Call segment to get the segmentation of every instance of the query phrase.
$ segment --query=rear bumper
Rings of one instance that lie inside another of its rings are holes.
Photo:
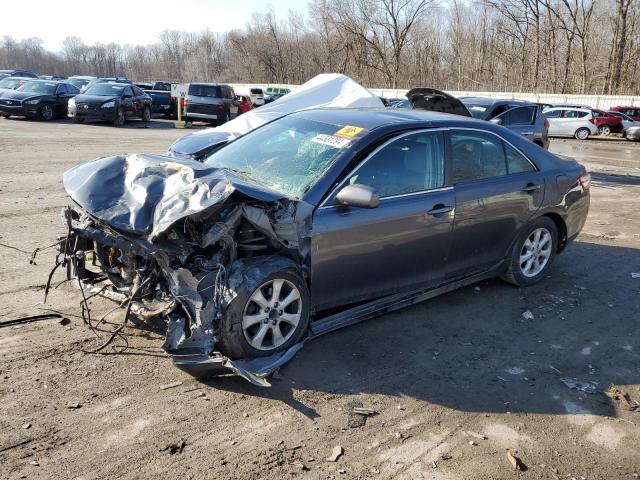
[[[185,111],[187,112],[184,112],[184,117],[212,120],[216,120],[220,117],[219,116],[218,114],[200,113],[194,113],[189,111]]]

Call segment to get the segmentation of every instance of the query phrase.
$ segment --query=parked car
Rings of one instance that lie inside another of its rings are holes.
[[[549,123],[549,128],[548,132],[549,136],[568,137],[574,137],[580,140],[584,140],[588,139],[590,135],[596,135],[598,132],[591,109],[582,108],[560,107],[554,107],[543,111],[543,113]]]
[[[0,97],[4,93],[8,91],[15,90],[21,86],[28,81],[32,81],[34,78],[26,77],[4,77],[0,82]]]
[[[267,95],[286,94],[291,92],[292,91],[288,88],[280,87],[267,87],[264,93]]]
[[[612,111],[621,112],[635,120],[640,120],[640,107],[628,106],[616,106],[609,109]]]
[[[51,75],[39,75],[38,78],[44,80],[53,80],[60,81],[65,80],[68,78],[67,77]]]
[[[249,95],[245,94],[239,94],[235,96],[238,103],[238,115],[245,113],[253,109],[253,104],[252,99]]]
[[[628,128],[623,132],[624,139],[625,137],[627,140],[636,141],[640,141],[640,126],[632,126]]]
[[[109,156],[71,168],[64,176],[64,187],[78,207],[66,213],[70,234],[60,243],[64,258],[74,266],[86,295],[102,293],[127,307],[127,314],[166,316],[167,332],[163,348],[178,362],[218,363],[261,385],[256,363],[278,367],[302,347],[305,339],[496,276],[523,288],[547,278],[554,260],[581,231],[588,214],[590,177],[583,166],[572,160],[560,159],[510,130],[484,121],[431,112],[396,110],[317,109],[296,112],[251,131],[208,157],[204,164],[152,155]],[[96,258],[95,264],[118,289],[93,284],[86,258]]]
[[[249,93],[252,105],[257,107],[265,104],[265,96],[263,90],[260,88],[250,88]]]
[[[237,116],[239,111],[234,92],[232,87],[225,84],[203,83],[190,83],[187,93],[187,97],[184,100],[183,110],[184,120],[188,122],[196,120],[200,120],[217,124],[222,124],[231,119]]]
[[[614,115],[620,118],[622,123],[623,129],[623,131],[630,127],[636,126],[640,126],[640,122],[639,120],[635,120],[627,115],[621,112],[613,111],[608,111],[609,114]]]
[[[277,94],[266,95],[264,98],[265,104],[271,103],[281,98],[287,94],[284,93],[275,93]]]
[[[168,117],[172,117],[176,114],[177,106],[176,98],[171,96],[171,82],[161,82],[145,83],[136,83],[136,85],[152,98],[152,113],[161,113]]]
[[[0,70],[0,79],[7,77],[16,77],[14,76],[26,77],[34,79],[38,79],[38,75],[30,71],[26,70],[13,70]]]
[[[93,76],[70,76],[66,81],[76,86],[82,93],[86,88],[86,86],[92,81],[97,79]]]
[[[591,109],[596,126],[598,129],[598,134],[606,136],[612,133],[622,133],[623,129],[624,129],[621,118],[615,115],[599,109]]]
[[[557,103],[550,106],[552,108],[559,108],[557,107],[569,108],[588,109],[592,109],[592,107],[588,105],[584,104],[574,103]]]
[[[137,86],[125,83],[113,82],[98,82],[88,87],[85,92],[68,101],[68,116],[72,118],[74,122],[95,121],[110,121],[117,127],[124,125],[126,120],[132,118],[139,118],[145,122],[149,122],[151,117],[152,99]]]
[[[438,90],[430,88],[414,88],[405,94],[412,104],[413,108],[451,113],[465,116],[469,116],[501,125],[525,137],[544,149],[548,149],[549,144],[548,133],[548,124],[542,112],[542,108],[538,104],[524,101],[507,99],[496,99],[476,97],[465,97],[457,98]]]
[[[6,118],[13,116],[22,116],[47,121],[51,120],[57,117],[64,117],[68,101],[80,92],[78,88],[70,84],[58,81],[32,80],[25,83],[17,89],[6,92],[0,96],[0,115]]]

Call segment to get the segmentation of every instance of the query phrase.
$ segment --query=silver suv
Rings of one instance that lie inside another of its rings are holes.
[[[238,116],[238,104],[235,98],[235,94],[231,86],[224,84],[202,83],[191,83],[188,89],[187,96],[184,101],[184,120],[188,122],[196,120],[200,120],[216,124],[221,124]]]

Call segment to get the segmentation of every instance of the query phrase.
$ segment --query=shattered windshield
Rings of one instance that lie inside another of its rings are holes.
[[[335,135],[340,129],[340,125],[328,124],[289,116],[266,125],[242,137],[208,157],[204,164],[213,167],[226,168],[249,178],[291,198],[300,198],[326,171],[352,142],[348,139]]]

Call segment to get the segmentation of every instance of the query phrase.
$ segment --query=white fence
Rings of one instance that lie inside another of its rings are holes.
[[[614,106],[636,106],[640,105],[640,96],[589,95],[582,95],[534,93],[499,92],[448,91],[446,92],[456,97],[468,96],[507,99],[518,99],[540,103],[557,104],[575,104],[588,105],[592,107],[606,110]],[[377,95],[388,98],[404,98],[408,89],[387,89],[369,88],[371,92]],[[239,92],[246,91],[250,88],[254,87],[266,89],[268,87],[282,87],[294,90],[298,85],[272,84],[232,84],[233,88]]]

